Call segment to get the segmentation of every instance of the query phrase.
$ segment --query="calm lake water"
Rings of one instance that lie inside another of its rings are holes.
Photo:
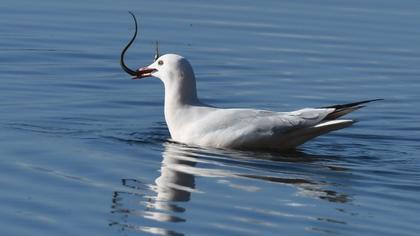
[[[420,94],[420,2],[379,0],[361,1],[210,1],[56,1],[2,0],[0,11],[0,235],[287,235],[417,235],[420,231]],[[163,85],[156,79],[132,80],[118,67],[119,52],[133,34],[133,21],[127,10],[133,11],[140,18],[140,38],[127,54],[127,63],[133,67],[148,65],[153,59],[153,41],[159,40],[162,52],[182,54],[190,60],[197,74],[199,94],[205,102],[222,107],[251,107],[282,111],[376,98],[386,98],[350,115],[361,121],[350,128],[332,133],[307,143],[292,153],[241,152],[190,147],[170,142],[163,115]]]

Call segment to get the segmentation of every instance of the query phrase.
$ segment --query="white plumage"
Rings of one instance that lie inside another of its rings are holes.
[[[293,148],[317,136],[339,129],[347,127],[355,122],[352,120],[338,120],[335,119],[364,106],[359,105],[375,100],[365,101],[322,108],[307,108],[290,112],[279,112],[250,109],[223,109],[204,104],[197,97],[195,74],[190,64],[185,58],[174,54],[167,54],[158,58],[155,62],[148,66],[137,70],[137,78],[151,76],[159,78],[163,82],[165,89],[165,119],[173,140],[181,143],[220,148],[251,149],[288,149]]]

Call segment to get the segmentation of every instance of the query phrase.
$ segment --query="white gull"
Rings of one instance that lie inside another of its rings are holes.
[[[364,103],[379,100],[377,99],[319,108],[306,108],[289,112],[281,112],[253,109],[227,109],[214,107],[201,102],[197,95],[196,80],[192,66],[185,57],[174,54],[168,54],[158,57],[158,51],[154,62],[148,66],[134,71],[128,68],[123,61],[124,53],[135,39],[137,31],[137,23],[134,17],[136,24],[136,31],[134,37],[124,49],[121,55],[121,64],[124,70],[138,79],[151,76],[158,78],[164,83],[165,91],[164,112],[166,121],[172,140],[182,143],[209,147],[243,149],[275,149],[279,150],[292,149],[317,136],[352,125],[356,121],[349,119],[336,119],[362,107]]]

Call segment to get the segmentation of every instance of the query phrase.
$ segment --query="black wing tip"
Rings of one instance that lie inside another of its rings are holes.
[[[363,104],[376,101],[385,100],[381,98],[382,99],[375,99],[367,100],[356,102],[338,105],[336,105],[325,107],[321,107],[323,108],[334,109],[331,113],[326,116],[323,120],[334,120],[340,117],[359,109],[366,107],[367,106]]]
[[[339,109],[351,107],[357,106],[359,105],[368,103],[372,102],[386,100],[382,98],[378,98],[376,99],[364,100],[362,101],[350,103],[344,104],[335,105],[323,107],[321,108],[332,108]]]
[[[380,98],[375,98],[377,99],[373,99],[362,101],[360,102],[363,103],[367,103],[377,101],[382,101],[386,99]]]

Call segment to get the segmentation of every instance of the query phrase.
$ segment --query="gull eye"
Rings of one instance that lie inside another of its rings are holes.
[[[165,63],[161,60],[159,60],[158,63],[158,65],[163,65]]]

